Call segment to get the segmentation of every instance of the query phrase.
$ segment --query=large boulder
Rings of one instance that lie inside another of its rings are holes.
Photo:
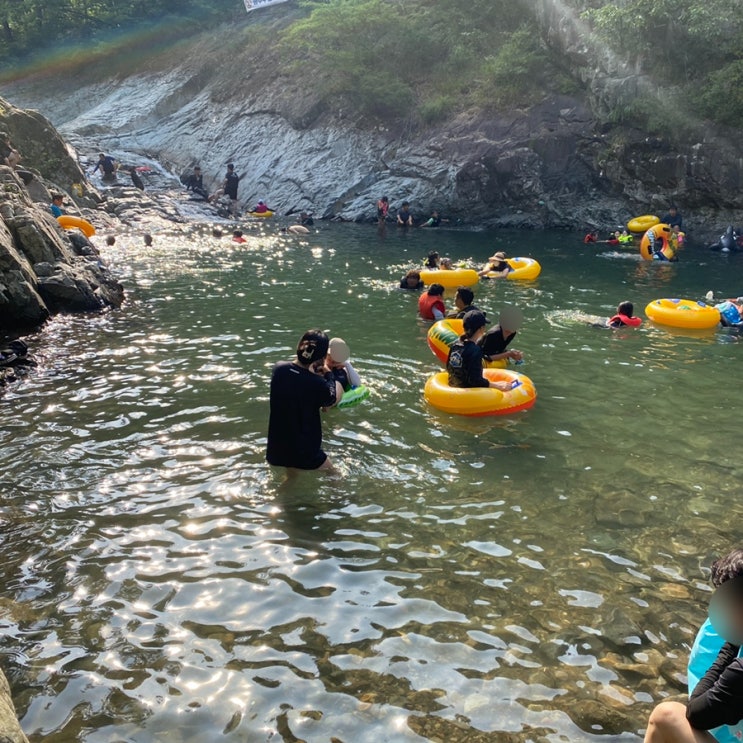
[[[97,311],[106,306],[119,306],[123,300],[123,289],[100,261],[94,249],[83,255],[53,218],[46,203],[38,203],[33,200],[26,185],[14,170],[6,166],[0,166],[0,334],[17,334],[39,327],[52,315],[61,312],[84,312]]]

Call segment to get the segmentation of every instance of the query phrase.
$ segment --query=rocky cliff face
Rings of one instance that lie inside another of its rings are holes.
[[[150,72],[76,87],[68,79],[16,84],[10,92],[21,104],[39,106],[70,139],[83,137],[109,150],[147,153],[181,172],[198,162],[216,185],[227,161],[234,161],[243,178],[239,197],[246,206],[262,198],[286,212],[309,209],[317,215],[355,220],[373,218],[376,199],[386,193],[395,207],[408,199],[418,215],[437,207],[451,217],[490,226],[557,227],[580,228],[590,225],[612,228],[635,214],[664,210],[671,201],[680,204],[693,231],[714,217],[715,225],[729,221],[743,206],[743,162],[736,155],[736,145],[722,133],[699,129],[689,142],[677,143],[607,122],[617,108],[628,105],[640,94],[658,93],[659,106],[668,105],[649,80],[637,75],[604,50],[587,42],[588,32],[562,4],[541,0],[533,4],[546,41],[583,89],[579,95],[551,95],[533,108],[490,115],[463,113],[440,127],[425,130],[387,129],[348,119],[342,110],[321,103],[313,93],[283,79],[263,85],[252,67],[233,49],[227,57],[216,41],[185,60],[154,60]]]
[[[95,249],[81,234],[72,235],[65,232],[49,212],[50,189],[63,190],[59,183],[84,183],[84,178],[76,162],[67,151],[67,147],[48,121],[36,113],[25,113],[0,99],[0,122],[23,154],[25,163],[41,163],[45,176],[36,167],[17,171],[4,165],[0,166],[0,333],[18,333],[38,327],[50,316],[59,312],[94,312],[108,306],[119,306],[123,299],[123,289],[100,262]],[[79,206],[94,214],[92,207],[100,197],[86,185],[78,198]]]

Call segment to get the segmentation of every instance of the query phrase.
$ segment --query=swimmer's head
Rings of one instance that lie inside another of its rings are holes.
[[[308,366],[317,361],[324,360],[328,352],[329,342],[329,337],[321,330],[315,328],[304,333],[298,344],[296,353],[298,362],[304,366]]]
[[[628,317],[633,317],[633,303],[628,301],[623,301],[618,305],[617,310],[617,314],[625,315]]]

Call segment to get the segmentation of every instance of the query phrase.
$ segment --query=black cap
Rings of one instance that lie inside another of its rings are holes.
[[[471,335],[479,329],[487,324],[485,314],[478,310],[470,310],[463,316],[463,327],[466,334]]]

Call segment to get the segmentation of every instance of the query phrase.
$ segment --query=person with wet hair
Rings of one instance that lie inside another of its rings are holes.
[[[424,288],[424,282],[421,280],[420,273],[417,269],[411,269],[400,280],[399,288],[405,290],[418,291]]]
[[[303,470],[333,470],[332,463],[322,448],[322,428],[320,415],[321,409],[335,406],[343,394],[343,389],[325,363],[329,347],[329,338],[322,330],[314,329],[304,333],[297,346],[295,361],[276,363],[272,372],[270,387],[270,406],[266,458],[271,465]]]
[[[649,718],[644,743],[715,743],[719,740],[738,740],[740,732],[739,724],[743,718],[743,660],[739,656],[740,647],[743,642],[743,548],[737,548],[713,563],[711,567],[711,582],[716,590],[710,602],[710,622],[715,632],[725,641],[714,660],[691,692],[686,706],[678,702],[663,702],[654,709]],[[723,727],[720,739],[707,732],[722,726],[737,726],[735,731]]]

